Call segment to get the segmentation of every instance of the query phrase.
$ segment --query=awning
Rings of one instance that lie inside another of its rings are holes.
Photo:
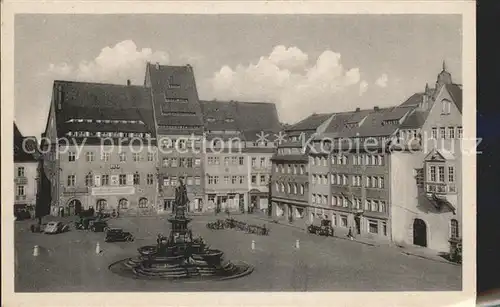
[[[431,193],[427,193],[426,196],[430,203],[434,205],[438,210],[441,210],[443,207],[447,207],[455,213],[455,208],[446,198],[438,196],[434,193],[430,194]]]

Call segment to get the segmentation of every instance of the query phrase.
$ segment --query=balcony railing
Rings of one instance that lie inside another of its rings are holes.
[[[17,201],[27,200],[25,199],[27,198],[26,195],[16,195],[15,198],[16,202]]]
[[[23,185],[28,183],[28,179],[25,177],[18,177],[14,178],[14,183],[19,185]]]
[[[428,193],[445,194],[449,192],[454,192],[456,189],[454,185],[453,184],[453,190],[450,185],[450,189],[446,183],[426,183],[426,190]]]

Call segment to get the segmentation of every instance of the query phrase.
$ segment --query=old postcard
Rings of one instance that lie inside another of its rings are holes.
[[[463,1],[383,2],[105,2],[17,3],[3,2],[2,21],[2,293],[6,306],[131,305],[197,305],[308,306],[365,305],[430,306],[475,304],[475,168],[477,140],[475,136],[475,3]]]

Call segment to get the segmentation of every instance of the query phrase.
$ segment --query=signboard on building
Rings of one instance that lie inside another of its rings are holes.
[[[135,193],[135,187],[126,186],[120,187],[111,187],[105,186],[107,187],[96,187],[92,188],[92,195],[96,196],[117,195],[131,195]]]

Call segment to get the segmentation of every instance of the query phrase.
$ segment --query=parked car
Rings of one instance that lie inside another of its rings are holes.
[[[324,236],[334,236],[334,231],[330,220],[323,219],[320,226],[312,225],[314,224],[309,225],[307,229],[309,233]]]
[[[50,222],[45,226],[44,233],[49,234],[55,234],[65,232],[69,230],[69,226],[60,222]]]
[[[134,236],[129,232],[127,232],[120,228],[111,228],[106,231],[105,242],[123,242],[127,241],[129,242],[134,240]]]
[[[29,219],[31,218],[31,215],[29,211],[25,210],[19,210],[21,211],[16,211],[15,214],[16,221],[19,221]]]
[[[91,220],[89,223],[89,229],[94,232],[103,232],[109,229],[109,227],[107,221],[101,219],[97,219],[95,220]]]

